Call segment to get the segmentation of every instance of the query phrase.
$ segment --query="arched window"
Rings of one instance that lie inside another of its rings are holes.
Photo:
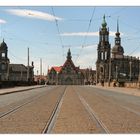
[[[103,52],[101,52],[101,60],[103,60]]]
[[[5,53],[2,53],[2,58],[5,58]]]
[[[103,67],[100,68],[100,69],[103,74]]]
[[[108,41],[108,35],[105,35],[105,41]]]

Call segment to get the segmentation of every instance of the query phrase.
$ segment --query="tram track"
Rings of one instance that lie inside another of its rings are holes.
[[[27,102],[25,102],[0,115],[0,123],[2,124],[0,128],[0,132],[2,133],[4,132],[17,133],[44,133],[51,133],[52,127],[53,129],[55,122],[56,117],[57,119],[57,114],[59,113],[59,109],[61,106],[63,97],[66,90],[66,87],[58,86],[59,87],[54,87],[51,91],[50,89],[46,95],[46,93],[42,93],[42,95],[38,96]],[[40,113],[34,116],[35,112],[39,112]],[[13,126],[13,122],[17,122],[14,124]],[[19,128],[16,126],[20,126]],[[10,127],[10,128],[8,127],[9,125]],[[30,115],[27,114],[29,113]],[[11,121],[8,120],[13,120]]]
[[[79,98],[85,109],[88,113],[92,119],[92,120],[96,122],[96,127],[100,128],[101,129],[101,133],[104,133],[109,134],[110,132],[108,129],[98,116],[95,112],[86,101],[79,93],[75,91]]]
[[[4,113],[0,114],[0,133],[39,133],[43,134],[62,133],[85,133],[106,134],[122,132],[126,133],[127,132],[139,132],[139,119],[140,113],[126,105],[124,106],[123,102],[117,103],[114,98],[108,98],[104,95],[97,93],[92,90],[86,88],[82,88],[71,86],[59,86],[48,90],[44,89],[42,93],[38,95],[38,93],[33,99],[33,97],[27,100],[20,102],[14,107]]]
[[[28,104],[29,104],[35,101],[45,95],[46,94],[43,94],[39,95],[35,97],[31,97],[31,99],[27,99],[29,100],[22,103],[23,104],[17,103],[19,104],[15,106],[11,109],[7,111],[4,111],[4,112],[0,114],[0,119],[1,119],[8,116],[8,115],[12,115],[10,114],[14,113],[20,109]],[[51,89],[52,91],[52,88],[48,90],[50,92]],[[59,87],[54,87],[57,88]],[[54,88],[53,87],[53,89],[54,89]]]
[[[132,108],[125,105],[118,104],[118,101],[117,101],[112,98],[108,97],[108,98],[104,95],[100,95],[100,93],[98,94],[96,93],[97,96],[105,100],[106,100],[106,101],[121,107],[122,108],[126,110],[139,116],[140,116],[140,112],[139,112],[134,109],[132,109]],[[127,104],[128,104],[128,103],[127,102]]]
[[[47,134],[51,133],[53,128],[55,125],[56,120],[60,110],[63,100],[64,96],[66,92],[67,87],[65,87],[65,88],[61,95],[58,99],[52,112],[52,114],[51,114],[49,119],[42,132],[42,134]]]
[[[129,107],[129,103],[127,104],[125,104],[125,103],[110,97],[108,98],[104,95],[97,91],[95,93],[93,90],[86,88],[81,88],[83,89],[78,89],[78,92],[80,92],[80,94],[89,104],[92,108],[93,110],[93,107],[98,114],[102,121],[107,127],[110,131],[110,133],[131,133],[138,133],[139,131],[139,120],[140,112],[133,109],[133,106]],[[108,111],[107,109],[108,107]]]

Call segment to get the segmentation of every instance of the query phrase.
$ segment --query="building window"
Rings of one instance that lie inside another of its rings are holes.
[[[101,73],[103,73],[103,67],[101,67]]]
[[[103,52],[101,52],[101,60],[103,60]]]
[[[105,41],[108,41],[108,35],[105,35]]]
[[[103,35],[100,36],[100,41],[103,41]]]
[[[5,58],[5,53],[2,53],[2,58]]]

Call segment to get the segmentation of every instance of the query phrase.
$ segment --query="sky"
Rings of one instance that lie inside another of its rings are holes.
[[[72,59],[75,65],[81,68],[96,68],[97,51],[97,47],[99,40],[99,29],[101,25],[103,18],[104,13],[106,17],[107,26],[110,32],[109,39],[112,48],[114,45],[114,39],[117,26],[117,18],[119,21],[119,25],[121,36],[121,42],[124,49],[125,55],[129,55],[133,56],[140,57],[140,20],[139,16],[140,11],[140,7],[134,7],[122,6],[118,7],[114,6],[113,7],[101,6],[76,6],[72,7],[68,6],[18,6],[0,6],[0,43],[4,39],[8,47],[8,56],[10,60],[10,63],[14,63],[23,64],[27,65],[27,49],[29,46],[30,52],[30,65],[32,60],[34,63],[35,69],[35,74],[40,71],[40,59],[42,59],[43,67],[43,73],[46,74],[48,69],[52,66],[62,66],[65,62],[68,49],[70,48],[72,55]]]

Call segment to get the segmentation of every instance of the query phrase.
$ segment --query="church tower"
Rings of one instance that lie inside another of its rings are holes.
[[[123,58],[124,50],[122,46],[121,45],[121,40],[119,30],[119,24],[117,19],[117,31],[115,35],[116,35],[115,40],[115,44],[113,48],[112,49],[112,58]]]
[[[67,53],[67,59],[70,59],[71,61],[71,57],[72,59],[70,48]]]
[[[9,72],[9,67],[8,69],[9,65],[8,52],[8,48],[6,43],[4,42],[4,38],[3,41],[0,45],[0,82],[2,80],[3,81],[8,80]]]
[[[105,14],[103,17],[102,27],[100,28],[99,35],[99,42],[97,50],[97,55],[96,68],[97,72],[96,77],[96,81],[97,83],[103,81],[108,81],[109,75],[109,68],[110,54],[110,50],[111,48],[109,42],[109,28],[107,28],[107,24],[105,18]]]

